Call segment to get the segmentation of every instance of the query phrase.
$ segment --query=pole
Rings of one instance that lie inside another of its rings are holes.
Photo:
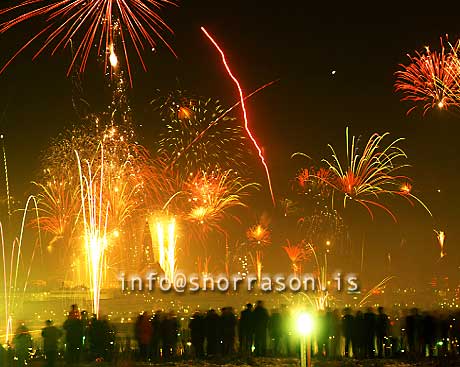
[[[311,367],[311,336],[309,333],[307,336],[307,367]]]
[[[301,356],[301,367],[307,367],[306,364],[306,339],[305,335],[302,335],[301,340],[301,352],[300,350]]]

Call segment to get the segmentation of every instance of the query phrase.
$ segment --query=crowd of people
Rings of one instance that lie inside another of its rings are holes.
[[[225,307],[218,311],[211,309],[205,312],[197,311],[190,317],[179,317],[173,312],[158,311],[151,315],[147,312],[141,313],[134,322],[131,336],[118,337],[115,328],[106,317],[89,317],[85,311],[80,312],[77,306],[73,305],[61,329],[55,326],[49,319],[41,332],[42,350],[33,354],[45,359],[47,366],[54,367],[56,360],[62,356],[70,366],[81,362],[110,361],[121,356],[145,362],[162,360],[167,361],[179,358],[242,358],[272,356],[294,357],[299,355],[299,337],[296,331],[296,313],[284,305],[269,312],[261,300],[254,305],[248,303],[239,314],[231,307]],[[413,359],[436,357],[456,358],[460,353],[460,313],[434,312],[420,312],[416,309],[388,316],[380,306],[376,312],[371,308],[354,312],[350,308],[320,311],[314,315],[314,326],[311,338],[312,355],[319,359],[354,358],[358,359],[407,357]],[[16,366],[25,366],[32,355],[32,338],[26,326],[21,323],[8,349],[0,348],[0,361],[3,367],[14,361]]]

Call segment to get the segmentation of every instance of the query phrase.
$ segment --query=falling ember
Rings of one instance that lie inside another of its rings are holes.
[[[435,229],[435,232],[437,236],[438,243],[440,247],[440,258],[443,258],[445,255],[446,257],[446,252],[444,250],[444,245],[446,236],[444,231],[436,231]]]
[[[244,100],[245,100],[243,92],[240,84],[237,78],[233,74],[227,62],[225,54],[218,44],[213,38],[206,30],[204,27],[200,27],[202,31],[215,47],[221,55],[223,63],[226,69],[228,74],[235,84],[238,90],[240,98],[241,103],[241,107],[243,111],[243,115],[245,123],[245,128],[249,137],[257,150],[261,162],[264,167],[271,196],[274,207],[276,204],[269,171],[268,166],[265,160],[262,150],[253,135],[249,127],[249,123],[246,109]]]
[[[107,226],[110,203],[104,199],[104,153],[103,146],[101,146],[101,163],[96,167],[92,167],[92,162],[86,161],[85,169],[86,173],[84,173],[78,152],[75,151],[77,158],[80,180],[81,202],[81,210],[83,221],[85,248],[87,270],[89,278],[92,304],[92,311],[97,317],[99,316],[100,296],[103,281],[105,258],[105,252],[107,248]]]
[[[256,251],[256,265],[258,281],[260,282],[262,278],[262,252],[260,251]]]
[[[404,194],[408,195],[410,194],[412,189],[412,185],[410,183],[406,183],[401,186],[401,193]]]

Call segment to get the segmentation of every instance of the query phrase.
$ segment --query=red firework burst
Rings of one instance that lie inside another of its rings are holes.
[[[145,71],[146,67],[141,52],[147,48],[154,49],[159,39],[174,53],[161,34],[163,30],[172,31],[157,12],[166,5],[175,4],[173,0],[42,0],[23,0],[17,4],[0,11],[0,15],[14,15],[19,11],[19,15],[0,24],[0,34],[4,33],[14,27],[27,21],[43,22],[45,26],[28,40],[14,55],[0,71],[0,74],[13,61],[15,57],[39,38],[44,38],[43,44],[35,54],[34,59],[48,48],[53,55],[59,48],[71,47],[73,41],[76,46],[75,53],[69,68],[69,72],[80,58],[80,72],[84,71],[89,56],[95,45],[99,56],[104,53],[106,65],[110,61],[113,67],[117,63],[113,51],[114,44],[119,36],[129,74],[131,75],[127,47],[128,41],[134,48]]]
[[[460,85],[459,66],[457,54],[459,43],[454,46],[450,46],[451,50],[447,53],[441,39],[441,51],[432,51],[427,46],[423,52],[416,52],[414,56],[408,55],[410,62],[408,65],[400,64],[402,70],[396,72],[395,90],[404,94],[401,100],[413,102],[415,105],[408,110],[407,115],[420,105],[423,110],[423,114],[436,107],[442,109],[454,106],[459,108]]]

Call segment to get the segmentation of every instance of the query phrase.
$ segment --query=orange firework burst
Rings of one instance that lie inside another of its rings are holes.
[[[287,245],[282,247],[288,256],[292,264],[292,269],[295,275],[300,271],[300,262],[310,259],[310,251],[305,250],[305,242],[303,241],[295,245],[291,245],[290,241],[286,239]]]
[[[407,65],[400,64],[402,70],[396,72],[395,90],[403,94],[402,100],[413,102],[415,105],[408,110],[407,115],[416,108],[420,102],[424,115],[432,108],[447,108],[452,106],[459,107],[460,98],[460,77],[458,59],[457,55],[459,43],[451,47],[451,52],[446,52],[441,38],[441,51],[431,51],[429,47],[426,47],[424,52],[416,52],[416,56],[408,56],[411,62]]]
[[[252,245],[264,247],[270,245],[271,243],[271,233],[270,231],[267,227],[262,224],[258,224],[249,228],[246,233],[248,239]]]
[[[323,160],[327,165],[331,175],[320,179],[332,188],[344,195],[344,207],[347,200],[352,200],[363,206],[373,219],[373,213],[371,207],[377,207],[382,209],[386,212],[396,221],[395,214],[377,199],[384,195],[396,195],[404,197],[412,204],[411,198],[417,201],[431,214],[429,210],[420,199],[411,193],[407,184],[408,178],[397,174],[396,172],[409,165],[398,162],[408,157],[398,144],[404,138],[399,138],[386,145],[382,142],[389,133],[380,135],[376,133],[371,136],[361,153],[356,145],[356,137],[352,137],[350,141],[347,127],[346,134],[346,162],[341,162],[333,147],[329,145],[332,151],[332,161]]]
[[[258,188],[258,184],[254,183],[245,184],[239,176],[232,170],[222,171],[217,170],[210,173],[201,171],[191,178],[184,186],[184,191],[188,198],[189,207],[185,215],[185,219],[193,224],[198,224],[205,232],[211,229],[216,229],[223,232],[220,222],[227,217],[231,217],[237,220],[238,218],[229,212],[230,208],[247,206],[241,199],[249,194],[249,189]]]
[[[332,176],[332,172],[328,169],[321,167],[318,169],[311,167],[309,168],[305,168],[300,171],[296,177],[296,181],[299,186],[301,190],[311,192],[309,193],[318,194],[322,196],[328,196],[331,192],[331,188],[326,183]]]
[[[65,177],[52,176],[48,169],[45,176],[50,176],[46,183],[32,182],[40,190],[37,196],[40,215],[40,220],[33,222],[40,225],[41,229],[53,235],[52,243],[59,239],[69,240],[75,228],[77,214],[80,210],[81,202],[77,181],[75,181],[75,177],[65,175]],[[63,172],[57,172],[58,176]]]
[[[4,33],[17,25],[27,21],[43,22],[47,25],[26,42],[2,69],[0,73],[11,63],[13,59],[32,43],[40,38],[44,39],[43,44],[35,54],[34,59],[45,50],[50,49],[53,55],[59,48],[71,47],[74,41],[76,45],[75,53],[69,68],[69,72],[76,63],[77,59],[81,59],[80,72],[84,71],[88,58],[95,45],[98,55],[104,54],[106,65],[110,62],[113,68],[117,66],[118,61],[113,51],[114,45],[119,37],[129,74],[131,75],[127,47],[128,42],[135,50],[144,69],[146,69],[141,52],[146,48],[155,49],[158,38],[173,52],[171,48],[160,33],[164,30],[172,32],[157,12],[166,5],[175,4],[172,0],[72,0],[22,0],[17,4],[0,11],[0,15],[10,15],[21,11],[21,14],[0,24],[0,33]]]

